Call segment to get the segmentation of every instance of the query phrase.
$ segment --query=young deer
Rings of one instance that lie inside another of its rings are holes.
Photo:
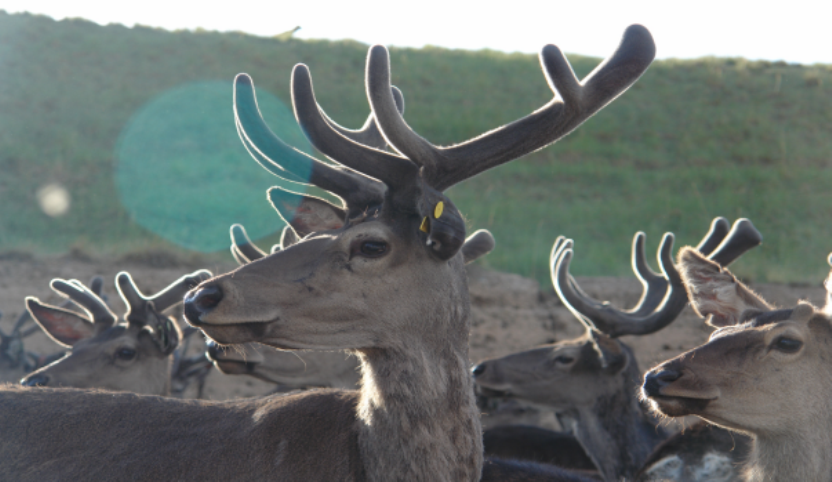
[[[240,74],[235,83],[235,111],[238,129],[248,150],[265,168],[286,179],[313,184],[342,198],[345,207],[275,188],[269,191],[271,202],[294,214],[287,220],[301,239],[292,246],[200,284],[185,297],[185,318],[215,341],[226,344],[258,342],[284,349],[352,350],[363,365],[361,391],[321,390],[265,399],[212,404],[121,394],[82,394],[72,391],[0,391],[1,418],[0,429],[9,443],[0,445],[0,465],[15,478],[21,473],[47,475],[60,464],[62,477],[80,476],[95,465],[97,479],[122,477],[175,479],[408,480],[479,481],[483,467],[481,433],[468,365],[469,300],[461,248],[466,237],[463,217],[442,192],[465,179],[555,142],[627,89],[650,65],[656,49],[646,28],[629,26],[616,53],[580,83],[558,48],[550,44],[541,52],[541,64],[556,97],[542,108],[513,123],[456,146],[444,148],[431,145],[408,127],[396,109],[391,89],[388,50],[378,45],[369,50],[367,69],[367,91],[375,119],[394,152],[376,150],[352,141],[337,132],[315,101],[308,69],[300,64],[293,71],[292,90],[296,117],[315,148],[338,163],[327,164],[286,146],[268,128],[257,110],[251,78]],[[62,426],[60,445],[54,442],[54,417],[41,414],[46,394],[52,402],[77,408],[73,420],[92,420],[75,431]],[[497,478],[511,470],[496,462],[486,464],[486,477]],[[79,449],[95,439],[94,454]],[[565,473],[559,480],[577,480]]]
[[[0,330],[0,363],[5,363],[11,368],[21,367],[27,373],[58,360],[66,354],[62,351],[48,355],[40,355],[24,350],[23,340],[42,329],[37,325],[24,329],[26,323],[32,319],[28,310],[24,310],[16,320],[9,335]],[[104,298],[102,291],[103,287],[103,278],[95,276],[89,281],[89,289],[97,296]],[[60,304],[61,308],[69,306],[72,302],[67,299]]]
[[[832,273],[826,283],[828,298],[825,308],[818,308],[803,300],[792,309],[777,309],[753,292],[726,269],[702,257],[694,250],[686,247],[679,254],[680,270],[695,311],[717,329],[707,343],[653,368],[644,376],[643,395],[659,413],[671,417],[695,415],[711,423],[752,437],[752,449],[744,469],[744,481],[832,481],[832,412],[828,408],[832,390],[832,368],[826,359],[832,352]]]
[[[669,436],[640,405],[636,395],[642,376],[631,348],[616,338],[628,334],[646,335],[662,329],[677,317],[686,304],[687,297],[671,258],[673,235],[666,233],[657,256],[664,276],[654,273],[646,263],[644,252],[644,233],[637,233],[634,238],[631,258],[634,271],[644,287],[641,299],[633,310],[621,311],[608,304],[590,299],[579,287],[569,273],[573,241],[559,237],[552,250],[551,273],[556,291],[564,304],[585,327],[586,333],[582,337],[482,362],[473,369],[475,382],[482,395],[511,396],[554,408],[564,426],[569,427],[607,481],[632,480],[655,447]],[[728,221],[717,217],[697,249],[723,264],[728,264],[761,241],[760,235],[747,219],[738,220],[730,232]]]
[[[127,308],[121,323],[101,297],[100,290],[89,289],[77,280],[54,279],[50,284],[53,290],[66,297],[84,310],[86,316],[55,306],[44,304],[34,297],[26,297],[27,309],[37,323],[56,343],[71,350],[66,356],[30,374],[21,380],[21,384],[27,386],[42,386],[93,388],[159,395],[170,395],[174,352],[180,342],[181,334],[175,320],[160,313],[181,302],[185,292],[211,276],[210,272],[202,270],[183,277],[149,299],[141,294],[129,274],[123,271],[116,276],[116,286]]]

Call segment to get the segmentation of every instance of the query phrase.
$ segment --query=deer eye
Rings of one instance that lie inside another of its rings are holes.
[[[566,355],[560,355],[556,357],[555,356],[554,361],[555,363],[560,364],[566,365],[571,364],[574,360],[574,358]]]
[[[133,348],[123,347],[118,349],[115,353],[117,359],[125,361],[129,361],[135,358],[137,352]]]
[[[782,336],[779,337],[773,342],[772,347],[777,350],[786,353],[795,353],[801,348],[803,344],[801,341]]]
[[[362,240],[351,250],[353,255],[359,255],[370,258],[379,257],[387,253],[388,245],[386,242],[377,240]]]

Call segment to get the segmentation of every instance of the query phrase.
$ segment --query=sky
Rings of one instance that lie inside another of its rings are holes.
[[[612,52],[627,25],[638,22],[650,29],[656,41],[658,58],[738,57],[808,64],[821,63],[832,64],[832,28],[828,25],[832,12],[832,0],[794,0],[779,2],[727,0],[675,1],[632,0],[577,2],[510,0],[493,3],[445,0],[395,1],[234,0],[229,2],[156,0],[138,2],[78,0],[0,0],[0,8],[10,13],[26,11],[50,16],[57,19],[79,17],[103,24],[144,25],[172,30],[200,28],[221,31],[240,31],[262,36],[272,36],[300,26],[295,36],[304,39],[353,39],[368,44],[382,43],[389,46],[420,47],[428,45],[467,50],[489,49],[507,52],[535,53],[546,43],[554,43],[567,52],[606,58]]]

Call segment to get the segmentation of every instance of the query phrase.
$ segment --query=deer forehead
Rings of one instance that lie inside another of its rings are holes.
[[[137,343],[138,329],[132,328],[125,323],[118,324],[107,329],[93,337],[79,341],[76,345],[73,346],[73,351],[78,351],[93,347],[99,347],[113,345],[120,345],[127,344],[134,345]]]
[[[776,310],[763,312],[754,311],[743,314],[743,318],[748,320],[740,324],[720,328],[713,332],[710,338],[711,341],[732,336],[756,336],[758,340],[768,343],[779,336],[788,335],[800,339],[808,337],[812,322],[820,321],[822,325],[829,326],[829,319],[810,305],[802,303],[793,309]]]

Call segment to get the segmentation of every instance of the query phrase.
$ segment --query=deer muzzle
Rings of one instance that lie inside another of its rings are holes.
[[[198,288],[187,293],[184,300],[184,314],[188,322],[194,326],[203,326],[202,317],[213,311],[223,299],[223,293],[219,286],[210,284],[209,285]]]

